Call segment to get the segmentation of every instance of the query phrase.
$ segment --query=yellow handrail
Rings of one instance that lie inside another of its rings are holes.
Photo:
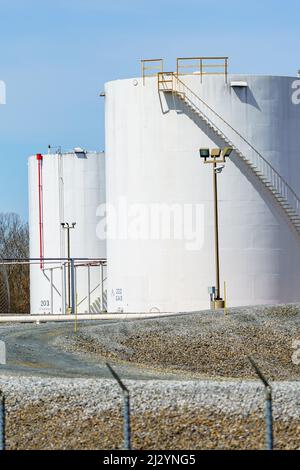
[[[151,77],[156,76],[158,72],[163,72],[163,59],[141,59],[143,85],[145,85],[145,78],[147,77]],[[149,73],[146,71],[156,71],[153,73]],[[145,65],[147,64],[153,64],[151,65]]]
[[[224,75],[227,84],[228,70],[228,57],[181,57],[177,59],[177,66],[176,68],[177,76],[183,75],[198,74],[201,76],[201,82],[204,75]],[[207,71],[207,69],[222,69],[219,71]],[[185,70],[189,70],[189,72],[185,73]]]

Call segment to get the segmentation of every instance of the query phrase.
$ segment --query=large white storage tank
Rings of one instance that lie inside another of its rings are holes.
[[[300,106],[292,103],[293,85],[296,77],[229,75],[226,83],[223,76],[204,76],[202,82],[197,75],[188,75],[181,79],[192,91],[191,99],[201,108],[201,102],[195,97],[200,97],[229,124],[226,124],[213,113],[209,117],[216,120],[220,131],[213,128],[195,112],[195,107],[190,106],[175,93],[158,92],[157,78],[135,79],[117,80],[106,84],[106,131],[107,193],[108,203],[116,208],[124,230],[109,235],[107,248],[108,260],[108,311],[140,312],[159,311],[163,312],[192,311],[209,308],[208,287],[215,284],[212,167],[203,163],[199,156],[199,147],[226,147],[220,135],[223,131],[253,161],[261,154],[266,161],[266,182],[261,179],[235,151],[227,162],[222,174],[218,175],[219,191],[220,255],[221,281],[226,280],[228,305],[235,306],[300,301],[300,236],[290,216],[268,188],[268,178],[275,182],[269,164],[278,172],[296,193],[300,195]],[[153,236],[149,227],[155,221],[147,216],[153,208],[159,208],[162,203],[165,209],[185,206],[197,212],[200,221],[203,208],[203,225],[195,219],[194,229],[184,236]],[[257,151],[252,150],[239,135],[243,136]]]
[[[65,260],[68,256],[67,247],[67,233],[61,224],[66,222],[70,224],[76,223],[75,228],[70,230],[70,256],[77,259],[84,258],[90,261],[76,261],[76,276],[77,308],[79,313],[91,311],[99,311],[100,305],[100,298],[104,290],[104,275],[97,260],[106,258],[106,241],[98,239],[96,232],[97,224],[97,210],[100,204],[105,204],[105,160],[104,153],[86,152],[78,148],[75,152],[50,154],[29,156],[29,213],[30,257],[38,259],[60,258]],[[58,259],[52,262],[46,261],[41,263],[37,261],[30,265],[30,298],[32,314],[65,313],[69,307],[68,282],[68,264],[62,269],[62,263]]]

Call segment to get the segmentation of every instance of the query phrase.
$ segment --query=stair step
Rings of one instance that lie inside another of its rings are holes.
[[[293,212],[289,212],[290,217],[292,218],[296,218],[300,221],[299,213],[298,215],[294,210]]]
[[[288,204],[282,201],[278,201],[281,206],[287,211],[291,211],[291,206]],[[294,212],[295,214],[295,211]]]

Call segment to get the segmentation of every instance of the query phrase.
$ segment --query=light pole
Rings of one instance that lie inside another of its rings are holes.
[[[205,164],[212,164],[213,174],[213,183],[214,205],[214,221],[215,243],[215,262],[216,280],[216,284],[214,293],[214,297],[212,301],[212,307],[215,309],[225,308],[225,303],[221,296],[220,283],[220,267],[219,244],[219,231],[218,208],[218,197],[217,174],[222,172],[225,165],[219,166],[217,164],[225,164],[226,158],[230,156],[232,149],[228,147],[223,150],[216,148],[211,150],[206,148],[200,149],[200,156]]]
[[[70,252],[70,230],[75,228],[76,224],[75,221],[71,224],[64,222],[61,225],[63,229],[67,230],[67,248],[68,268],[68,309],[70,312],[71,306],[71,276],[70,257],[71,259]]]

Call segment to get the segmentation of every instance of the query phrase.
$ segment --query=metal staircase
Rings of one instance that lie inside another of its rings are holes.
[[[159,92],[170,93],[178,98],[194,113],[220,138],[230,147],[234,149],[235,153],[246,163],[261,182],[272,194],[282,208],[297,231],[300,235],[300,200],[296,193],[284,179],[264,157],[235,129],[215,111],[180,79],[176,73],[172,72],[160,72],[158,75],[158,88]]]

